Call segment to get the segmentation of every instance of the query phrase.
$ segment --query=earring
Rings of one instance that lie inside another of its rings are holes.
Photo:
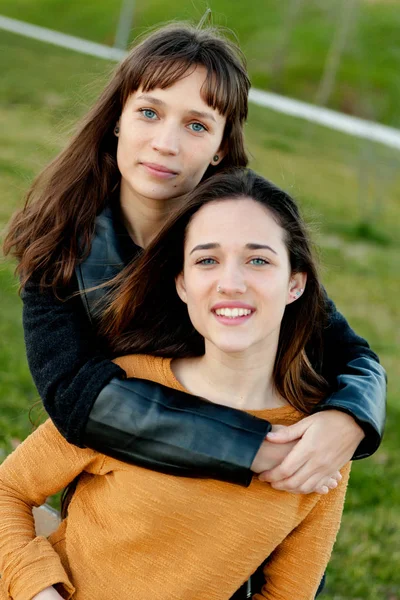
[[[119,135],[120,130],[119,125],[116,125],[114,129],[114,135],[117,136]]]
[[[294,295],[295,298],[299,298],[303,292],[304,291],[303,289],[299,289]]]
[[[215,154],[217,155],[214,155],[213,160],[213,162],[217,163],[219,160],[219,155]]]

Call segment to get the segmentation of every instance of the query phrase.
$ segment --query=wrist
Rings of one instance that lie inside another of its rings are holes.
[[[335,409],[331,409],[328,413],[333,413],[338,416],[342,422],[342,426],[346,433],[354,438],[354,443],[357,443],[357,445],[364,439],[366,434],[364,430],[354,416],[344,411],[339,410]]]
[[[258,474],[262,472],[271,470],[280,465],[292,449],[293,449],[297,442],[288,442],[280,444],[276,444],[265,440],[253,461],[251,469],[254,473]]]
[[[31,600],[56,600],[60,599],[62,600],[62,597],[61,597],[53,586],[49,586],[51,587],[46,588],[34,596]]]

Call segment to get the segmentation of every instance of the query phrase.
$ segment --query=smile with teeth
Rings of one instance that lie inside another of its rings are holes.
[[[236,318],[246,316],[251,314],[252,312],[251,310],[242,308],[220,308],[215,310],[215,312],[218,316],[222,316],[230,318]]]

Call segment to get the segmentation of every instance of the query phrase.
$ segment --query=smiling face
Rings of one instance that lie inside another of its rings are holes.
[[[130,203],[139,197],[159,201],[164,201],[185,195],[199,183],[210,163],[217,164],[223,157],[221,146],[226,119],[215,109],[209,107],[202,97],[201,89],[206,77],[206,70],[201,66],[166,89],[157,88],[144,93],[140,88],[129,97],[123,109],[119,122],[117,161],[121,176],[121,193]],[[218,161],[212,161],[217,153],[219,157]]]
[[[224,352],[233,353],[248,351],[269,352],[277,347],[281,322],[287,304],[295,300],[297,290],[305,288],[306,278],[304,273],[292,274],[287,250],[284,239],[285,232],[277,223],[270,212],[259,203],[249,198],[219,200],[206,204],[195,214],[188,227],[184,250],[184,268],[176,282],[178,294],[187,305],[190,318],[195,328],[206,339],[206,352],[209,343]]]

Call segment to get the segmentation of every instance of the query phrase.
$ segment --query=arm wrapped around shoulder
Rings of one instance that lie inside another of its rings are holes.
[[[353,458],[355,459],[367,457],[374,453],[380,445],[384,427],[386,410],[386,374],[377,356],[371,349],[366,340],[357,335],[349,325],[341,313],[337,311],[335,304],[326,297],[329,321],[323,335],[323,361],[321,373],[330,383],[334,391],[327,399],[316,407],[316,411],[335,409],[345,412],[353,417],[365,433],[365,437],[359,445]]]

